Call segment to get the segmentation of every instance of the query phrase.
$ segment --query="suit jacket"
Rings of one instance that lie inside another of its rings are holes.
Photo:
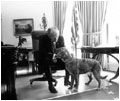
[[[46,34],[42,36],[40,36],[39,43],[39,50],[41,58],[45,58],[48,57],[52,58],[54,52],[54,48],[53,43],[52,43],[50,38],[49,38],[47,34]]]
[[[58,48],[66,46],[64,44],[64,40],[63,36],[59,36],[57,43],[56,41],[56,45],[55,47],[52,41],[51,43],[51,40],[48,36],[47,34],[40,36],[39,41],[39,50],[40,54],[39,52],[40,56],[38,56],[42,59],[47,58],[45,57],[50,57],[48,58],[52,59],[54,52],[55,48]]]
[[[63,36],[60,35],[56,44],[56,48],[65,47],[64,40]]]

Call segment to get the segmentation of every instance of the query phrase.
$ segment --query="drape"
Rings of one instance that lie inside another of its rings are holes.
[[[101,40],[102,28],[105,21],[105,17],[107,8],[107,1],[77,1],[75,2],[78,7],[80,20],[82,25],[82,28],[84,35],[83,37],[84,39],[83,45],[92,46],[92,45],[95,46],[99,45],[101,42]],[[89,39],[91,38],[90,35],[92,35],[92,39],[94,40]],[[92,42],[93,41],[95,42]]]
[[[75,1],[69,1],[68,4],[66,12],[66,16],[65,25],[63,32],[63,34],[65,41],[65,45],[70,53],[71,53],[73,57],[74,57],[80,58],[80,54],[79,52],[81,51],[77,51],[77,48],[81,46],[82,40],[81,42],[82,38],[81,40],[82,37],[79,36],[81,36],[83,32],[81,30],[81,26],[79,18],[78,10],[79,9],[75,7],[74,2]]]
[[[102,28],[105,21],[105,17],[107,9],[107,3],[109,2],[105,1],[76,1],[75,3],[78,8],[79,12],[80,21],[82,26],[83,34],[84,32],[83,37],[83,46],[90,46],[94,47],[100,45],[102,41]],[[83,57],[88,57],[91,55],[87,54],[83,54],[82,58]]]
[[[107,1],[73,1],[69,1],[68,4],[66,12],[65,20],[65,24],[63,32],[63,35],[65,39],[65,43],[66,47],[67,47],[71,50],[75,51],[75,48],[79,48],[80,46],[79,44],[75,47],[72,43],[71,39],[72,37],[75,41],[76,39],[77,38],[73,38],[73,33],[71,30],[71,28],[72,26],[77,27],[73,25],[72,19],[73,15],[74,15],[73,10],[76,9],[78,10],[79,18],[77,22],[79,22],[81,23],[78,28],[82,30],[76,34],[79,34],[80,41],[82,40],[83,42],[78,42],[83,44],[81,45],[84,46],[95,46],[100,45],[102,40],[101,38],[102,32],[102,28],[105,21],[105,17],[107,8]],[[87,55],[86,53],[84,57],[89,57],[89,53],[88,56]],[[58,22],[56,19],[56,25],[58,25],[57,22]],[[58,5],[58,2],[56,2],[56,5]],[[77,50],[77,54],[79,51],[81,50]],[[57,17],[59,16],[56,16],[57,20],[58,19]],[[55,11],[57,11],[56,8]],[[60,22],[59,23],[60,25]],[[59,26],[58,27],[59,29]]]
[[[67,6],[67,1],[54,1],[54,26],[56,26],[59,30],[60,34],[63,34],[63,30],[65,21],[66,10]]]

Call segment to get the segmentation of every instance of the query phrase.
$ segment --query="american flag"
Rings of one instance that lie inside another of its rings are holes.
[[[79,33],[80,35],[79,31],[80,25],[79,15],[78,8],[75,6],[77,5],[73,6],[72,19],[72,24],[71,29],[72,37],[71,38],[72,48],[74,52],[73,56],[76,57],[77,57],[77,45],[78,45],[80,41],[80,37]]]

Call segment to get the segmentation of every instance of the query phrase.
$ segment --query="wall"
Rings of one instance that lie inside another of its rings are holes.
[[[34,30],[40,30],[41,19],[43,15],[43,13],[45,13],[47,18],[48,23],[48,27],[51,26],[53,26],[53,16],[52,3],[54,2],[50,1],[1,1],[1,19],[2,17],[1,24],[1,39],[4,43],[8,44],[12,44],[16,46],[18,43],[18,37],[17,39],[14,35],[13,26],[13,21],[14,19],[18,19],[33,18],[34,22]],[[25,45],[23,46],[32,47],[31,41],[31,37],[30,36],[26,36],[27,40],[27,43],[23,44]]]

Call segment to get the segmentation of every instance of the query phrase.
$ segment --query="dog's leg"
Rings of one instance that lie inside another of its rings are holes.
[[[86,84],[85,82],[85,85],[89,85],[92,80],[92,73],[90,73],[89,75],[88,73],[89,80]]]
[[[75,77],[75,83],[74,88],[75,86],[75,91],[78,91],[79,81],[79,75],[78,73]]]
[[[75,83],[74,87],[78,87],[79,83],[79,75],[78,73],[75,77]]]
[[[74,81],[74,77],[75,76],[71,75],[71,83],[69,88],[67,89],[72,89],[73,87]]]
[[[93,74],[94,76],[98,82],[98,89],[102,89],[100,88],[101,84],[100,73],[99,73],[95,70],[94,69]]]

